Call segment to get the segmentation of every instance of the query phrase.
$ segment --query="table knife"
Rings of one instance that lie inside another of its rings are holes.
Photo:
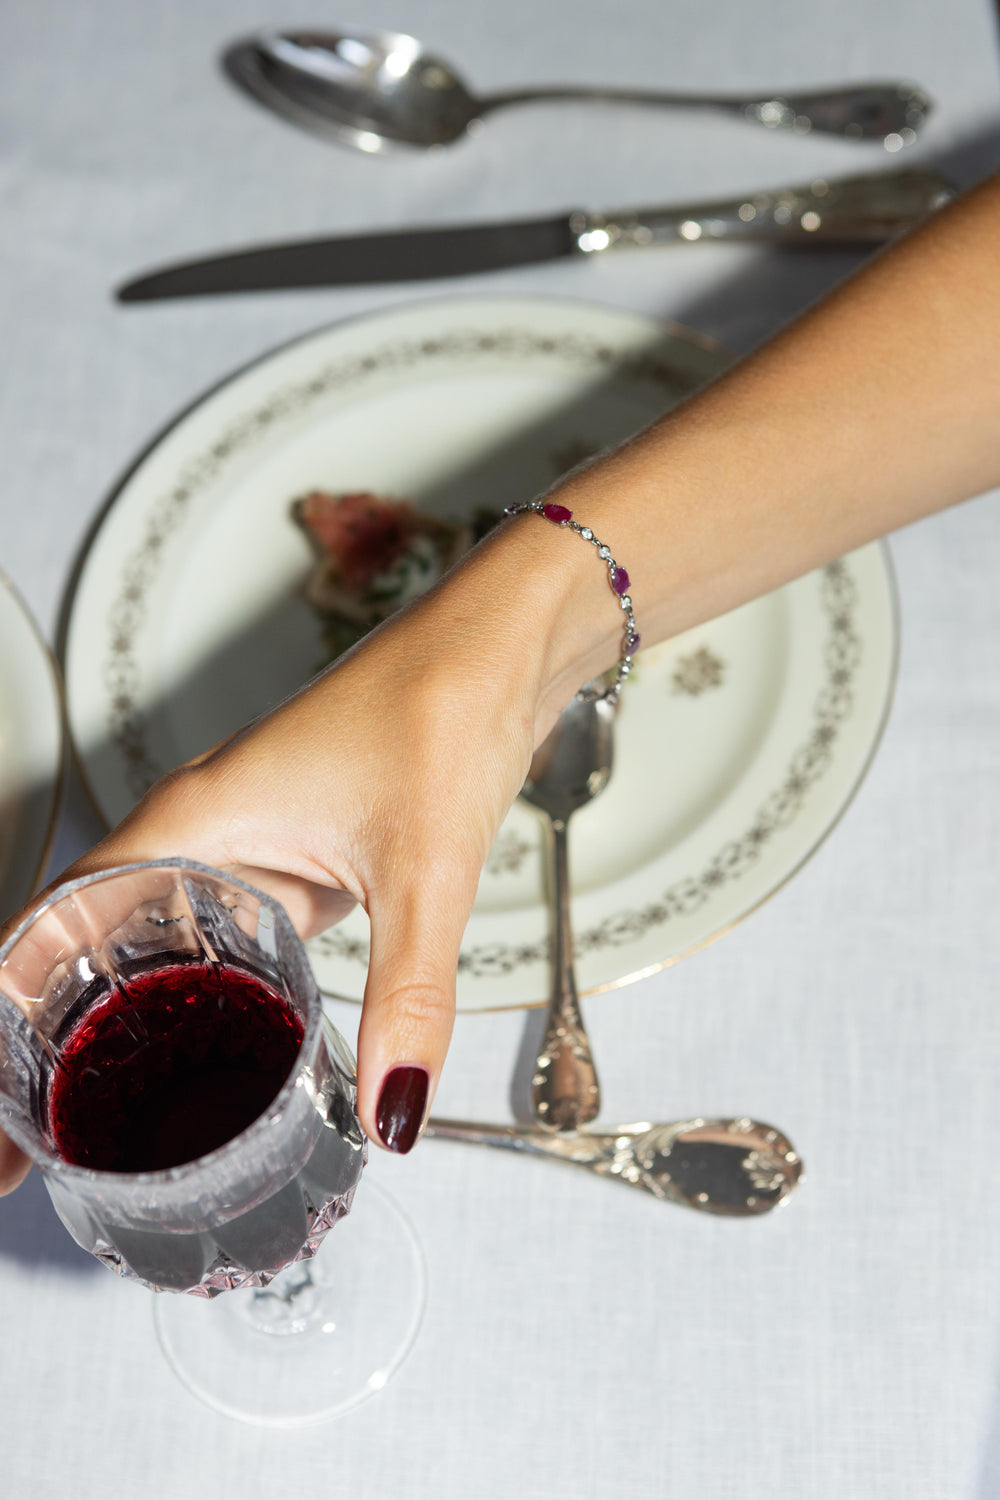
[[[912,227],[955,195],[950,185],[934,171],[917,169],[828,180],[818,178],[803,186],[754,193],[726,200],[598,213],[578,211],[550,218],[411,228],[386,232],[270,244],[165,267],[125,283],[115,293],[121,302],[273,289],[414,281],[457,276],[632,247],[727,240],[795,246],[823,244],[856,245],[880,243]]]

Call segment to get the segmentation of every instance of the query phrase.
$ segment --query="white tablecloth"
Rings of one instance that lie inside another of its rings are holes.
[[[1000,1493],[1000,1033],[997,874],[1000,839],[1000,506],[987,496],[896,538],[904,644],[894,711],[874,766],[847,816],[808,867],[745,924],[682,965],[588,1004],[608,1120],[747,1113],[779,1123],[806,1157],[808,1180],[784,1211],[756,1222],[715,1221],[551,1165],[436,1142],[370,1166],[414,1220],[429,1262],[429,1305],[417,1347],[385,1392],[336,1424],[299,1433],[264,1432],[212,1415],[179,1386],[154,1345],[148,1294],[118,1282],[67,1240],[36,1177],[0,1207],[0,1495],[21,1500],[352,1494],[358,1500],[492,1500],[507,1496],[641,1500],[990,1500]],[[216,67],[223,43],[259,24],[351,21],[413,31],[459,62],[479,88],[574,78],[706,89],[772,88],[852,77],[915,77],[939,104],[910,160],[942,163],[963,183],[1000,164],[1000,49],[988,0],[957,0],[946,9],[882,0],[681,3],[511,0],[495,6],[446,0],[357,1],[344,13],[278,0],[261,12],[227,0],[181,6],[162,0],[11,0],[0,15],[0,315],[6,376],[0,406],[2,563],[52,639],[74,555],[117,476],[168,418],[232,368],[303,331],[371,309],[459,290],[554,293],[671,316],[744,351],[852,267],[846,252],[796,257],[709,246],[498,273],[470,282],[268,295],[123,309],[109,299],[112,284],[165,259],[282,236],[663,201],[881,165],[880,153],[829,140],[768,136],[723,120],[574,106],[514,110],[453,151],[372,161],[306,136],[237,95]],[[437,1103],[448,1114],[505,1119],[524,1015],[462,1016]],[[62,818],[53,871],[98,830],[74,784]]]

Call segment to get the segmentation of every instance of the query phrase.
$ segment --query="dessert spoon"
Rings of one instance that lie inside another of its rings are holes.
[[[551,732],[535,752],[520,796],[546,817],[549,833],[549,897],[552,927],[552,986],[543,1040],[535,1064],[532,1086],[532,1106],[539,1125],[550,1130],[575,1131],[598,1116],[600,1102],[598,1079],[578,1000],[573,964],[568,857],[567,826],[572,814],[603,791],[610,777],[613,760],[613,736],[616,707],[606,699],[576,695],[564,709]]]
[[[393,32],[360,33],[304,30],[292,32],[264,31],[233,43],[223,56],[223,67],[234,82],[284,117],[312,131],[366,152],[376,153],[391,147],[433,147],[457,141],[485,116],[503,107],[545,101],[584,101],[722,112],[773,130],[816,131],[858,140],[877,140],[890,152],[911,144],[933,105],[921,88],[907,82],[877,81],[811,90],[744,95],[715,95],[582,85],[559,85],[530,87],[476,96],[447,60],[424,50],[415,37]]]
[[[424,1130],[427,1136],[513,1150],[574,1164],[647,1191],[658,1198],[709,1213],[739,1217],[760,1216],[784,1201],[802,1179],[803,1163],[787,1138],[776,1128],[746,1117],[730,1119],[696,1119],[658,1124],[647,1122],[618,1126],[600,1133],[555,1134],[536,1127],[477,1123],[432,1117]]]

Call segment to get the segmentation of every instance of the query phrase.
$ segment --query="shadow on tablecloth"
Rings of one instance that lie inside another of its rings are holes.
[[[39,1172],[34,1169],[16,1193],[0,1199],[0,1261],[7,1259],[18,1261],[40,1269],[55,1269],[81,1275],[106,1274],[98,1261],[76,1244],[56,1214]]]

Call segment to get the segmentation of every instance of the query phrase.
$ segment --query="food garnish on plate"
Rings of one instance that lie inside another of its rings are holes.
[[[306,597],[321,618],[325,643],[332,657],[340,654],[376,625],[431,587],[472,546],[476,533],[470,524],[443,520],[417,509],[411,502],[363,491],[338,494],[316,490],[292,502],[292,515],[310,539],[316,559],[306,584]]]

